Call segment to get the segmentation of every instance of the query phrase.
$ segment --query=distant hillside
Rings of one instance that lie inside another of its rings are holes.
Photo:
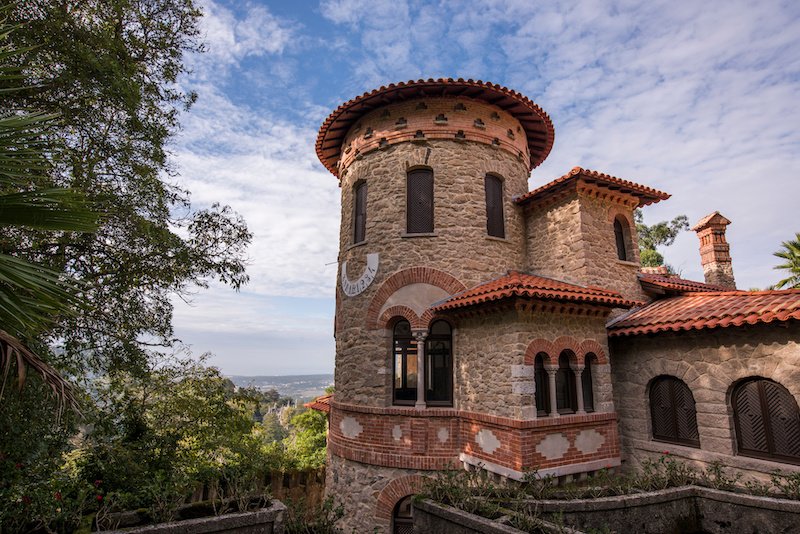
[[[227,376],[238,387],[254,386],[261,390],[275,389],[283,396],[288,396],[299,400],[306,401],[323,394],[326,387],[334,384],[334,374],[320,374],[316,375],[297,375],[275,376]]]

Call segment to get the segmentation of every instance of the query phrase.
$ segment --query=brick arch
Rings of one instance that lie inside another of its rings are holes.
[[[562,351],[567,350],[571,351],[572,355],[570,357],[570,363],[574,365],[581,365],[578,361],[578,356],[580,352],[580,343],[574,338],[570,336],[561,336],[554,341],[553,344],[556,351],[554,364],[557,364]]]
[[[384,328],[391,328],[393,324],[392,320],[399,317],[405,318],[410,323],[412,330],[420,329],[425,327],[421,318],[417,316],[413,310],[406,306],[399,305],[397,306],[393,306],[385,310],[378,320],[379,324]]]
[[[535,356],[541,352],[547,354],[548,357],[546,363],[551,364],[555,361],[556,365],[557,363],[556,347],[553,343],[546,339],[538,338],[530,342],[526,350],[524,358],[524,365],[535,365]]]
[[[597,359],[597,364],[608,364],[608,359],[601,345],[595,339],[586,339],[580,343],[579,350],[577,353],[581,360],[589,353],[594,353]]]
[[[441,288],[451,295],[466,290],[465,286],[457,279],[448,273],[429,267],[413,267],[398,271],[390,276],[383,282],[371,301],[366,313],[366,324],[368,329],[376,329],[382,327],[379,315],[381,309],[390,296],[403,287],[415,283],[425,283]]]
[[[387,527],[390,525],[394,508],[399,501],[406,496],[419,493],[422,489],[426,477],[419,475],[407,475],[393,480],[382,489],[378,495],[375,512],[375,518],[380,520],[385,523]]]

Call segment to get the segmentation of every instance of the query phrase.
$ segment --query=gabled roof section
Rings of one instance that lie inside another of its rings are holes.
[[[716,211],[700,219],[692,228],[693,231],[697,231],[709,226],[713,225],[718,226],[726,226],[732,223],[725,217],[721,215],[719,211]]]
[[[683,331],[730,327],[795,320],[800,320],[800,289],[792,290],[703,292],[686,294],[655,301],[643,307],[632,310],[607,324],[609,337],[649,334],[670,331]]]
[[[333,396],[332,394],[325,394],[327,395],[320,396],[309,402],[304,404],[304,407],[319,411],[326,413],[330,413],[330,402]]]
[[[527,97],[505,87],[481,80],[444,78],[432,79],[411,81],[384,86],[355,98],[339,106],[322,124],[316,142],[316,153],[323,164],[333,175],[338,176],[338,170],[336,166],[341,154],[342,143],[348,131],[361,117],[374,109],[410,99],[432,97],[464,97],[479,100],[495,106],[510,114],[520,122],[525,132],[531,157],[530,162],[532,169],[542,163],[552,148],[554,140],[554,127],[547,113]]]
[[[586,169],[579,167],[574,167],[570,172],[542,186],[527,193],[516,200],[517,204],[524,205],[536,202],[550,197],[559,193],[576,187],[580,182],[618,193],[629,195],[637,198],[639,207],[665,200],[672,196],[667,193],[596,171]]]
[[[729,291],[729,288],[675,277],[651,273],[639,273],[638,276],[643,289],[648,292],[660,294],[679,294],[695,292],[724,291]]]
[[[454,295],[433,307],[434,313],[468,307],[516,297],[522,297],[543,300],[592,304],[612,308],[630,308],[638,303],[624,299],[618,292],[592,287],[587,287],[511,270],[508,274]]]

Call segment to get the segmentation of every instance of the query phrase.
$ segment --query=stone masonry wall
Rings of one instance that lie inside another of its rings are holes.
[[[730,401],[731,387],[740,379],[757,376],[774,380],[787,388],[796,400],[800,401],[800,324],[794,323],[787,327],[776,324],[630,337],[610,338],[615,403],[619,417],[624,458],[633,466],[638,466],[643,458],[656,457],[663,451],[704,465],[713,460],[721,460],[724,465],[737,467],[752,475],[765,474],[775,469],[800,470],[798,466],[736,455],[736,440]],[[692,392],[696,404],[700,449],[654,441],[652,437],[648,393],[648,383],[658,375],[672,375],[684,381]]]

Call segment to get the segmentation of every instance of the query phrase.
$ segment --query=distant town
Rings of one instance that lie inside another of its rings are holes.
[[[238,387],[244,387],[253,386],[262,391],[273,389],[277,391],[281,396],[294,398],[298,401],[308,401],[324,393],[325,388],[334,384],[334,374],[315,374],[313,375],[258,376],[249,376],[231,375],[227,377]]]

